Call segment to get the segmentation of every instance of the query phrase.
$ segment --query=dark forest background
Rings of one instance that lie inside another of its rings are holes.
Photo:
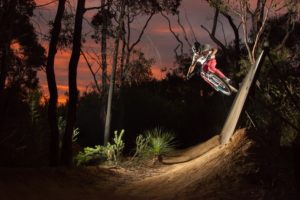
[[[48,50],[42,46],[32,21],[34,10],[38,5],[34,0],[1,0],[0,6],[0,166],[45,166],[72,165],[74,149],[106,143],[105,130],[109,119],[108,133],[121,129],[125,130],[124,140],[127,155],[134,148],[136,135],[158,126],[174,133],[179,148],[184,148],[204,141],[219,133],[234,99],[234,95],[228,97],[214,91],[202,80],[196,76],[187,82],[185,75],[191,62],[191,52],[183,52],[182,47],[183,43],[192,44],[197,38],[181,40],[169,26],[170,32],[178,40],[178,46],[174,47],[174,66],[161,70],[166,76],[161,81],[154,78],[151,72],[151,68],[155,61],[151,58],[147,58],[138,45],[149,22],[154,15],[162,15],[169,22],[169,16],[179,16],[180,0],[164,1],[120,1],[100,0],[101,6],[93,8],[85,8],[85,0],[78,0],[76,14],[68,13],[65,0],[58,0],[56,18],[49,22],[49,32],[47,36]],[[243,36],[233,14],[223,1],[207,1],[214,11],[212,30],[202,27],[216,44],[219,49],[217,60],[219,68],[231,77],[234,85],[238,87],[250,66],[255,62],[256,56],[261,52],[263,43],[268,41],[270,50],[259,73],[258,81],[252,88],[237,128],[245,127],[258,133],[262,141],[273,149],[287,148],[297,153],[299,149],[300,111],[299,107],[300,89],[300,41],[299,4],[291,0],[280,14],[268,17],[264,23],[266,1],[261,0],[257,3],[255,12],[247,13],[251,22],[249,35]],[[68,101],[60,106],[57,102],[58,95],[54,71],[55,52],[62,49],[71,49],[68,76],[69,84]],[[84,92],[79,94],[76,83],[78,59],[84,58],[94,78],[92,86]],[[227,20],[235,38],[232,42],[222,43],[215,35],[218,18],[221,16]],[[83,51],[82,45],[87,45],[87,39],[98,43],[101,55],[98,72],[89,66],[90,55]],[[131,23],[141,15],[148,18],[138,38],[129,40]],[[94,30],[93,37],[82,36],[82,25],[84,14],[92,10],[96,13],[90,22]],[[46,72],[50,98],[44,98],[37,74],[39,70]],[[255,49],[255,55],[249,57],[248,47]],[[113,49],[113,55],[106,55],[107,48]],[[75,141],[73,133],[77,127],[79,132]],[[108,57],[113,60],[112,64],[107,64]],[[113,41],[113,47],[108,46],[108,41]],[[248,37],[247,45],[242,37]],[[110,118],[106,118],[108,113],[112,114]],[[255,39],[259,36],[258,41],[255,45]],[[259,32],[262,26],[264,31]],[[108,140],[112,137],[108,135]]]

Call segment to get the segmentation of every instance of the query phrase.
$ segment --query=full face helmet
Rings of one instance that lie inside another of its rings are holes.
[[[202,48],[202,52],[205,52],[211,50],[211,46],[208,44],[204,44]]]
[[[200,48],[201,46],[199,42],[195,42],[192,47],[193,54],[194,53],[196,53],[200,51]]]

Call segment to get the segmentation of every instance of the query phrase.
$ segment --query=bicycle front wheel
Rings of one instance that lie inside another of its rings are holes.
[[[216,75],[215,74],[211,74],[210,78],[213,84],[214,89],[217,91],[219,91],[226,95],[230,96],[232,92],[228,84],[223,80]]]

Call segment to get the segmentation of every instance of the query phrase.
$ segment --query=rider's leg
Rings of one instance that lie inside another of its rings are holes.
[[[225,76],[220,70],[216,68],[216,63],[217,65],[216,59],[211,59],[213,60],[209,60],[207,63],[209,71],[213,72],[215,74],[226,81],[227,82],[229,83],[230,81],[230,79]]]

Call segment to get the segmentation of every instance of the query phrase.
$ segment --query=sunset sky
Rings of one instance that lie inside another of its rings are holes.
[[[147,28],[139,46],[148,58],[154,58],[156,62],[155,63],[152,70],[156,78],[161,78],[161,74],[160,69],[164,67],[171,67],[174,60],[174,49],[178,43],[172,34],[169,30],[167,21],[159,14],[156,14],[151,20]],[[198,41],[207,43],[208,42],[214,45],[211,41],[208,35],[199,25],[203,25],[210,28],[214,12],[207,4],[205,0],[183,0],[179,9],[182,23],[186,30],[190,41],[194,42],[188,23],[186,21],[185,15],[187,16],[192,26]],[[56,78],[60,96],[59,101],[64,103],[65,99],[64,93],[68,90],[67,84],[68,82],[67,76],[68,70],[68,66],[70,55],[70,51],[58,51],[56,58],[55,65]],[[36,9],[33,23],[36,27],[38,32],[42,34],[47,34],[49,28],[47,25],[47,21],[53,19],[57,7],[57,3],[52,3],[50,5]],[[83,91],[93,80],[91,74],[83,59],[81,57],[78,67],[78,90]],[[100,45],[96,44],[89,36],[86,36],[87,42],[83,44],[85,50],[89,51],[93,50],[99,52]],[[141,17],[134,25],[132,41],[136,40],[134,35],[138,35],[147,17]],[[181,30],[177,24],[175,17],[170,16],[171,22],[174,30],[179,34],[182,41],[185,42],[183,35]],[[44,70],[39,73],[39,75],[41,84],[46,95],[48,91]],[[230,41],[232,37],[232,33],[229,26],[224,23],[225,35],[226,40]],[[84,22],[83,30],[83,34],[91,33],[91,29],[87,22]],[[97,6],[99,1],[93,0],[87,0],[87,4],[86,7]],[[95,12],[90,11],[85,14],[85,17],[88,21]],[[223,40],[224,38],[221,28],[217,33],[217,37]],[[37,0],[37,6],[48,2],[51,0]],[[48,42],[44,40],[41,40],[46,49],[48,48]],[[185,43],[185,52],[189,54],[189,46]],[[70,0],[70,5],[76,5],[77,0]]]

